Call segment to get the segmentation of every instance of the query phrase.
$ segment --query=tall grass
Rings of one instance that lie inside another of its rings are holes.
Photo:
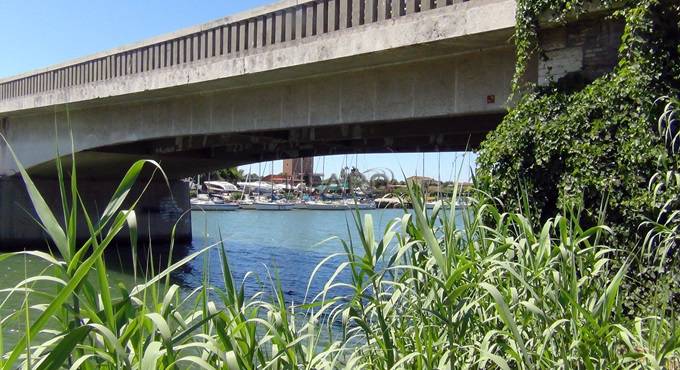
[[[343,241],[344,253],[327,258],[318,266],[342,259],[320,293],[297,305],[286,302],[281,286],[271,277],[271,293],[263,291],[251,297],[246,296],[243,282],[234,281],[223,242],[209,246],[173,264],[135,286],[111,286],[103,253],[127,224],[134,250],[136,227],[134,208],[121,209],[145,165],[153,167],[159,176],[164,176],[157,163],[142,160],[131,167],[100,218],[93,219],[84,208],[78,191],[75,166],[68,177],[59,165],[63,210],[62,221],[49,209],[26,172],[20,170],[40,221],[60,256],[35,251],[1,254],[0,261],[22,254],[43,259],[49,266],[42,274],[31,276],[5,292],[5,296],[24,295],[22,307],[0,321],[4,329],[10,321],[25,320],[27,328],[15,345],[0,360],[3,369],[315,369],[348,368],[387,369],[632,369],[637,368],[680,369],[680,315],[663,299],[650,300],[646,316],[637,317],[624,312],[622,282],[635,277],[628,273],[629,263],[640,256],[624,255],[613,246],[604,245],[606,225],[581,229],[578,208],[563,211],[536,230],[523,214],[500,213],[492,198],[480,193],[463,213],[441,204],[432,211],[425,210],[419,188],[409,188],[415,209],[390,222],[384,230],[375,230],[371,214],[354,213],[359,239]],[[213,286],[206,278],[202,287],[187,293],[167,278],[174,270],[212,248],[219,249],[223,281]],[[76,244],[76,223],[82,216],[92,237],[84,243]],[[648,256],[650,264],[658,263],[662,255]],[[342,272],[349,272],[349,281],[338,279]],[[457,228],[457,217],[462,217],[463,228]]]

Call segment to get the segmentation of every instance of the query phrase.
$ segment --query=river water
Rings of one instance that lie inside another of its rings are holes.
[[[193,242],[188,245],[175,246],[175,250],[179,252],[175,260],[223,240],[233,275],[239,285],[248,272],[253,272],[253,276],[245,281],[246,294],[250,296],[255,293],[271,287],[270,277],[279,279],[288,301],[300,302],[304,299],[308,283],[317,264],[331,254],[344,252],[341,240],[349,241],[351,236],[357,250],[361,250],[353,211],[318,211],[312,210],[268,211],[240,210],[229,212],[192,212]],[[205,273],[212,284],[223,287],[218,245],[173,274],[173,281],[188,290],[201,286]],[[32,256],[26,259],[22,257],[0,262],[0,278],[3,282],[3,287],[8,288],[28,277],[39,274],[46,265]],[[113,283],[120,281],[129,286],[133,285],[130,253],[123,248],[108,252],[110,279]],[[368,214],[372,215],[376,237],[380,237],[389,221],[404,216],[404,211],[396,209],[360,211],[362,219]],[[337,265],[344,260],[340,256],[330,261],[317,271],[315,279],[311,281],[309,288],[311,295],[319,292],[334,272]],[[159,254],[168,247],[154,245],[152,253]],[[12,304],[3,306],[2,311],[13,309]]]
[[[308,284],[310,296],[320,292],[337,267],[344,259],[340,257],[330,260],[319,269],[311,283],[310,278],[317,265],[331,254],[344,252],[341,240],[349,241],[351,236],[357,249],[361,250],[353,211],[329,211],[296,210],[288,212],[262,211],[211,212],[192,212],[194,239],[189,252],[198,251],[205,246],[218,242],[221,234],[235,280],[240,283],[248,272],[254,272],[254,277],[245,280],[246,296],[271,288],[271,278],[279,281],[288,301],[299,303],[304,300]],[[198,258],[176,276],[186,288],[194,288],[202,283],[204,259]],[[390,220],[404,215],[404,210],[370,210],[361,212],[361,218],[370,213],[378,238]],[[221,287],[219,252],[216,248],[210,252],[207,261],[211,283]],[[339,280],[347,281],[347,274],[340,274]]]
[[[303,303],[309,286],[308,297],[312,297],[323,289],[337,267],[344,259],[340,257],[331,260],[317,271],[314,279],[310,281],[312,273],[318,264],[329,255],[344,252],[341,239],[347,241],[352,237],[356,249],[361,249],[353,211],[329,211],[295,210],[286,212],[241,210],[233,212],[192,212],[193,241],[190,245],[176,246],[176,250],[181,251],[175,260],[219,242],[221,235],[235,281],[239,286],[248,272],[254,272],[244,283],[246,296],[251,297],[254,293],[271,291],[272,280],[278,280],[289,303]],[[202,285],[204,278],[208,278],[212,286],[223,287],[223,282],[218,245],[173,274],[173,282],[179,285],[187,292]],[[10,288],[24,279],[41,273],[46,264],[33,257],[15,257],[0,263],[0,278],[3,282],[2,288]],[[129,287],[135,283],[131,274],[129,253],[124,248],[108,252],[109,278],[112,285],[122,282]],[[392,220],[404,216],[404,210],[390,209],[360,211],[363,219],[367,213],[372,216],[376,238],[380,237],[387,224]],[[15,295],[0,307],[0,314],[4,317],[22,305],[22,295]],[[12,344],[14,335],[23,330],[23,325],[19,321],[9,326],[6,341]],[[347,273],[338,275],[337,280],[347,282],[349,277]],[[154,245],[152,253],[168,247]]]

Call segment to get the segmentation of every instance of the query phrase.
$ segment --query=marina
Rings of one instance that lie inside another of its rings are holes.
[[[222,172],[209,173],[188,179],[193,196],[191,200],[192,210],[214,211],[219,210],[229,211],[238,210],[277,211],[305,210],[314,211],[337,211],[383,209],[409,209],[413,207],[410,197],[412,191],[422,192],[425,197],[424,208],[432,210],[436,208],[450,208],[452,201],[458,207],[465,207],[468,203],[465,196],[458,196],[454,201],[450,198],[471,185],[452,182],[444,183],[440,180],[422,176],[412,176],[400,182],[395,180],[385,181],[389,177],[384,174],[374,173],[370,170],[361,172],[356,165],[349,167],[347,155],[339,175],[325,175],[325,157],[322,163],[322,172],[314,172],[314,158],[300,158],[283,161],[282,172],[274,174],[273,163],[258,164],[258,173],[252,173],[249,165],[248,172],[232,170],[230,174]],[[268,166],[270,175],[262,176],[267,170]],[[211,177],[219,177],[219,181],[210,180]],[[382,183],[374,178],[382,179]],[[423,155],[423,168],[425,164]]]

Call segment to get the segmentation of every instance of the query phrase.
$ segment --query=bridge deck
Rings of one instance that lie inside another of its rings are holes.
[[[273,5],[219,20],[145,42],[103,53],[46,69],[0,80],[0,100],[6,100],[103,81],[189,64],[211,58],[236,57],[248,52],[256,52],[293,41],[314,37],[379,22],[383,22],[417,13],[439,9],[470,0],[316,0],[310,1],[286,0]]]

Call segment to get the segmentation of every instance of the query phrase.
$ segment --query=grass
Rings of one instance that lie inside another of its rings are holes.
[[[64,214],[57,216],[49,209],[23,168],[21,172],[40,222],[60,256],[34,251],[1,254],[0,261],[19,256],[43,259],[48,268],[3,291],[5,298],[22,296],[20,308],[0,320],[1,328],[20,321],[28,329],[0,358],[2,369],[332,369],[336,368],[407,369],[680,369],[680,315],[669,305],[674,293],[668,285],[646,303],[645,315],[636,315],[623,308],[628,297],[623,284],[638,277],[629,268],[633,261],[643,261],[649,266],[663,265],[678,236],[677,217],[663,220],[645,242],[665,245],[664,254],[649,253],[652,245],[642,245],[639,255],[627,255],[604,242],[609,231],[605,224],[583,229],[579,224],[579,208],[565,210],[535,230],[526,215],[501,212],[492,198],[478,192],[466,213],[440,206],[427,212],[418,186],[408,189],[415,209],[388,223],[384,230],[375,230],[371,215],[354,214],[359,239],[343,241],[342,259],[321,293],[297,305],[287,303],[276,278],[269,277],[271,292],[262,291],[248,298],[243,285],[234,280],[223,243],[206,247],[131,286],[110,284],[103,254],[127,224],[134,250],[136,246],[135,198],[130,208],[122,209],[131,189],[145,166],[152,167],[158,176],[164,176],[159,164],[143,160],[132,165],[100,218],[93,219],[83,206],[77,186],[76,167],[67,172],[58,165]],[[202,286],[188,294],[169,281],[170,273],[214,247],[220,251],[222,284],[211,285],[206,277]],[[76,244],[76,223],[83,217],[92,237],[84,243]],[[349,272],[349,282],[336,279],[341,272]],[[463,228],[456,227],[457,217],[462,217]],[[326,258],[321,264],[330,264],[336,258]]]

